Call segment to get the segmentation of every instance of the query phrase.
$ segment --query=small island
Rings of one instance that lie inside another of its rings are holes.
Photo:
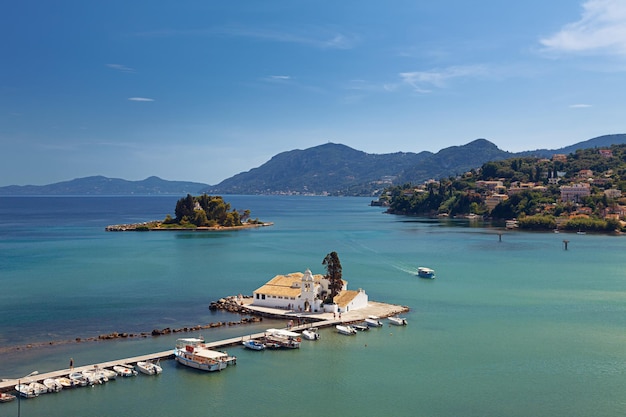
[[[212,196],[205,194],[198,196],[188,195],[178,200],[175,209],[175,218],[168,214],[165,219],[132,224],[126,224],[110,225],[105,228],[106,231],[155,231],[168,230],[172,231],[181,230],[213,231],[232,230],[269,226],[274,224],[251,218],[249,209],[241,211],[234,209],[220,196]]]

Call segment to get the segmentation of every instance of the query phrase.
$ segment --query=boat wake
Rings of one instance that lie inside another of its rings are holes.
[[[400,271],[413,275],[417,275],[417,268],[404,264],[392,264],[392,267]]]

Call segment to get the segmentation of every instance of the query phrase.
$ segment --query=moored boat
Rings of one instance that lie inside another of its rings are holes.
[[[367,326],[374,327],[382,327],[383,325],[383,323],[375,316],[370,316],[364,320]]]
[[[125,377],[129,377],[136,376],[138,373],[129,365],[115,365],[114,367],[113,365],[113,370],[120,376]]]
[[[369,327],[365,324],[352,324],[351,327],[358,331],[368,331],[369,329]]]
[[[62,384],[55,379],[51,378],[47,378],[43,380],[43,384],[47,387],[49,392],[57,392],[61,391],[63,387]]]
[[[301,339],[301,335],[299,333],[293,332],[287,330],[279,329],[272,329],[274,328],[266,330],[264,341],[265,344],[272,343],[279,346],[280,348],[295,349],[300,348]]]
[[[236,357],[230,357],[227,353],[211,350],[204,345],[204,340],[199,338],[182,338],[177,340],[176,346],[174,350],[175,360],[182,365],[208,372],[220,371],[225,368],[230,364],[236,364]]]
[[[407,325],[408,323],[406,319],[405,318],[395,317],[388,317],[389,322],[394,325],[401,326]]]
[[[417,275],[422,278],[433,279],[435,278],[435,272],[433,269],[425,267],[418,267]]]
[[[33,398],[38,396],[39,394],[34,388],[30,386],[30,384],[22,384],[15,385],[15,389],[18,394],[19,395],[24,398]]]
[[[68,377],[74,386],[84,386],[88,385],[88,381],[82,373],[83,372],[73,372],[68,375]]]
[[[28,385],[39,395],[44,394],[49,392],[48,387],[47,387],[41,383],[37,382],[33,382]]]
[[[0,392],[0,403],[10,402],[11,401],[15,400],[16,397],[13,395],[9,393]]]
[[[156,375],[161,373],[162,372],[162,368],[158,363],[154,363],[149,361],[140,361],[136,363],[136,367],[139,372],[149,375]]]
[[[74,387],[74,385],[72,381],[67,377],[60,377],[55,380],[64,388],[69,388]]]
[[[243,346],[249,349],[258,351],[266,349],[265,348],[265,344],[256,340],[250,339],[251,340],[244,341],[242,342]]]
[[[348,325],[335,325],[336,329],[338,332],[338,333],[346,335],[356,335],[357,332],[352,326]]]
[[[303,330],[302,333],[302,337],[309,340],[319,340],[320,336],[317,330],[317,328],[311,327],[311,328]]]

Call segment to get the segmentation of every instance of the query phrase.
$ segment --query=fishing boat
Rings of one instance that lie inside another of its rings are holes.
[[[62,384],[55,379],[51,378],[47,378],[43,380],[43,384],[47,387],[49,392],[57,392],[61,391],[63,387]]]
[[[430,279],[434,279],[435,277],[435,272],[433,269],[425,267],[418,267],[417,275],[422,278]]]
[[[282,348],[291,349],[295,349],[300,348],[301,339],[301,335],[299,333],[293,332],[287,330],[279,329],[272,329],[274,328],[266,330],[265,336],[265,343],[273,343],[278,345]]]
[[[352,326],[348,325],[335,325],[336,329],[340,334],[347,335],[356,335],[357,332]]]
[[[228,366],[228,364],[236,364],[236,357],[230,357],[227,353],[212,350],[207,348],[204,344],[204,339],[198,338],[182,338],[177,340],[176,346],[174,350],[175,360],[182,365],[208,372],[220,371]]]
[[[383,324],[379,319],[377,316],[370,316],[364,320],[367,326],[374,327],[381,327],[384,325]]]
[[[306,329],[302,331],[302,337],[308,340],[319,340],[320,336],[317,330],[317,328],[311,327],[313,328]]]
[[[407,320],[405,318],[395,317],[388,317],[388,319],[390,323],[391,324],[399,326],[403,326],[408,324]]]
[[[244,341],[242,342],[243,346],[249,349],[258,351],[266,349],[265,348],[265,344],[259,341],[251,339],[251,340]]]
[[[11,401],[15,400],[16,397],[13,395],[8,393],[0,392],[0,403],[10,402]]]
[[[156,375],[162,373],[162,368],[158,363],[154,363],[149,361],[140,361],[136,363],[136,367],[138,371],[148,375]]]
[[[19,395],[24,398],[33,398],[38,396],[39,394],[34,388],[29,385],[31,384],[19,384],[15,386],[15,389],[18,394]]]

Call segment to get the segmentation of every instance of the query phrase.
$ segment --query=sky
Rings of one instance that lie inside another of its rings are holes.
[[[95,175],[138,181],[153,175],[166,179],[213,184],[261,165],[278,153],[338,142],[368,153],[437,151],[483,138],[510,152],[544,148],[555,149],[607,134],[626,133],[626,1],[622,0],[436,0],[314,0],[180,0],[173,2],[146,0],[19,0],[0,4],[0,185],[41,185]]]

